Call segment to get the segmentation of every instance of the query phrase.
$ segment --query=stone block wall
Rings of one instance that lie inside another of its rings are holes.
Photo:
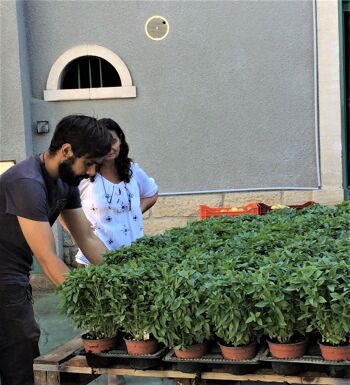
[[[198,220],[199,208],[199,204],[205,204],[211,207],[233,207],[242,206],[250,202],[262,202],[271,205],[275,205],[279,204],[288,205],[302,204],[308,201],[314,201],[321,204],[335,205],[343,200],[343,190],[339,188],[327,192],[327,190],[303,191],[262,191],[239,193],[231,193],[171,196],[160,196],[157,202],[144,216],[144,222],[145,234],[150,235],[162,234],[166,230],[175,227],[184,227],[189,222]],[[64,259],[70,265],[75,266],[74,259],[77,248],[72,238],[65,231],[64,236]]]

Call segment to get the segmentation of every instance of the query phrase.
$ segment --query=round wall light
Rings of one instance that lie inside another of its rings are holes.
[[[164,17],[160,16],[152,16],[146,21],[145,26],[145,32],[148,37],[153,40],[161,40],[165,38],[168,34],[169,32],[169,26],[168,22]]]

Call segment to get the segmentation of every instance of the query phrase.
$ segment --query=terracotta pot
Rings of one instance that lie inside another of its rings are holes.
[[[178,358],[188,359],[195,358],[199,358],[201,357],[207,352],[208,348],[208,343],[204,342],[199,344],[192,345],[188,348],[185,350],[175,350],[175,356]]]
[[[248,345],[236,347],[232,346],[223,345],[218,342],[219,346],[220,346],[221,352],[224,358],[228,360],[233,360],[237,361],[250,360],[255,357],[256,353],[256,344],[255,342]]]
[[[85,351],[88,352],[95,353],[99,353],[111,350],[116,347],[117,343],[117,337],[102,339],[87,339],[85,334],[81,337],[82,339]]]
[[[350,345],[340,346],[334,346],[322,344],[319,340],[320,351],[321,349],[321,354],[324,360],[331,361],[341,361],[350,360]]]
[[[307,341],[306,339],[299,342],[293,343],[275,343],[268,340],[267,339],[269,349],[271,356],[275,358],[288,359],[298,358],[303,356],[305,354],[306,350]]]
[[[158,349],[158,343],[159,342],[154,339],[152,339],[144,341],[138,341],[126,339],[124,339],[126,346],[128,354],[133,355],[145,355],[154,354]]]

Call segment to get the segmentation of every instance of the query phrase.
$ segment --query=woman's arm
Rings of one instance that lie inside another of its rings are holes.
[[[140,205],[142,213],[143,213],[150,209],[156,202],[158,197],[158,193],[157,193],[150,197],[145,197],[140,199]]]
[[[74,239],[83,253],[89,260],[91,262],[95,264],[99,264],[103,262],[101,255],[107,251],[107,249],[103,243],[94,233],[91,224],[86,217],[83,211],[80,207],[79,209],[70,209],[64,210],[61,214],[63,220]]]

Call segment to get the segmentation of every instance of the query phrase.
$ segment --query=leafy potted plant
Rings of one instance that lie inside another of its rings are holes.
[[[278,358],[297,358],[303,356],[306,350],[306,340],[305,335],[307,324],[306,320],[302,315],[301,302],[299,299],[298,289],[291,284],[289,279],[292,272],[291,267],[287,261],[283,259],[276,261],[273,255],[270,254],[271,262],[263,265],[257,270],[252,278],[252,296],[255,308],[261,313],[259,316],[261,320],[258,326],[262,333],[266,336],[271,356]]]
[[[221,274],[217,275],[210,286],[205,304],[208,317],[211,320],[213,332],[219,339],[218,341],[222,354],[225,359],[242,361],[252,359],[256,354],[256,342],[257,338],[256,331],[256,324],[260,322],[260,312],[255,312],[252,306],[252,302],[246,293],[247,285],[249,281],[249,274],[244,271],[226,271],[226,274]]]
[[[350,345],[349,341],[350,331],[350,269],[348,257],[348,249],[346,251],[324,256],[315,260],[310,260],[304,270],[304,283],[308,289],[303,288],[303,296],[305,303],[305,313],[308,316],[310,324],[308,330],[316,329],[321,336],[319,343],[322,356],[325,360],[336,361],[350,360]]]
[[[133,260],[126,263],[119,271],[119,278],[122,283],[119,288],[119,295],[121,299],[115,304],[115,312],[118,316],[118,320],[125,335],[124,339],[128,353],[132,355],[139,355],[154,354],[158,349],[158,342],[152,335],[150,331],[151,327],[149,315],[150,307],[153,302],[153,275],[154,273],[152,265],[144,261],[141,256],[137,261]]]
[[[69,273],[64,283],[57,288],[60,299],[60,307],[72,320],[76,327],[85,332],[82,336],[85,349],[88,352],[97,353],[109,350],[116,346],[117,338],[117,330],[120,323],[116,322],[116,316],[112,311],[113,303],[118,295],[118,287],[117,282],[118,278],[111,267],[104,265],[90,265],[82,269],[77,269]]]
[[[191,265],[194,261],[186,261],[179,266],[165,268],[162,272],[162,276],[157,279],[154,283],[155,294],[153,303],[150,310],[150,314],[152,326],[151,330],[156,339],[161,342],[166,346],[174,349],[175,355],[179,358],[198,358],[206,353],[208,346],[207,342],[212,336],[209,319],[207,317],[204,302],[206,294],[206,290],[204,286],[204,282],[208,281],[208,277],[204,277],[201,272],[194,270]]]

